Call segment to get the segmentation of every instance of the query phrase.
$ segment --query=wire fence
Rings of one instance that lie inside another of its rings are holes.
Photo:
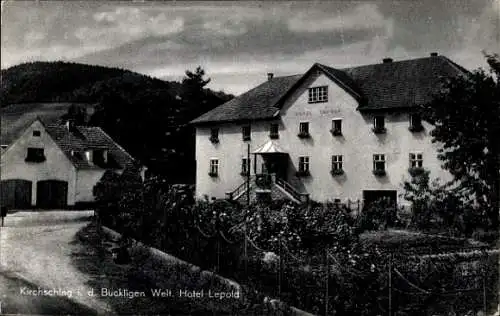
[[[260,244],[241,230],[213,231],[206,231],[197,225],[191,235],[193,247],[198,249],[205,248],[204,255],[196,258],[194,249],[187,249],[184,255],[189,256],[191,261],[217,273],[231,277],[243,283],[248,282],[257,290],[266,294],[270,297],[280,299],[294,306],[319,315],[333,315],[335,310],[340,310],[339,304],[344,286],[350,287],[349,282],[364,282],[367,289],[374,285],[382,286],[376,302],[371,305],[373,312],[382,315],[416,315],[424,311],[438,315],[464,315],[471,312],[488,311],[498,305],[498,293],[497,289],[499,249],[493,249],[473,247],[451,247],[440,249],[436,247],[387,251],[371,261],[366,259],[364,265],[357,266],[352,264],[341,255],[329,249],[324,249],[324,253],[316,256],[310,256],[290,248],[287,241],[280,239],[274,251],[268,250],[269,246]]]

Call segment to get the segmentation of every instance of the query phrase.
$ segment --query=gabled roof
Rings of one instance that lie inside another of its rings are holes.
[[[282,102],[314,70],[319,69],[358,101],[360,111],[386,109],[401,109],[413,107],[428,103],[439,89],[442,78],[457,76],[469,72],[442,55],[422,58],[339,69],[316,63],[305,74],[283,77],[276,77],[204,114],[191,122],[192,124],[231,122],[238,121],[268,119],[279,116],[279,112]]]
[[[436,56],[423,58],[362,66],[342,69],[355,83],[360,91],[363,92],[364,102],[360,104],[359,110],[391,109],[392,108],[407,108],[426,104],[432,101],[433,95],[439,91],[443,78],[448,78],[457,76],[465,73],[468,71],[443,56]]]
[[[282,149],[277,142],[273,140],[269,140],[264,144],[262,145],[252,152],[252,154],[275,154],[288,153]]]
[[[37,117],[31,122],[30,126],[36,122],[40,122],[46,132],[77,169],[123,169],[136,166],[136,160],[119,145],[115,142],[99,127],[73,126],[70,132],[66,126],[58,124],[46,124],[41,118]],[[106,164],[102,163],[90,163],[86,160],[85,153],[88,150],[107,150],[108,161]],[[2,151],[2,155],[17,141],[13,140],[9,147]]]
[[[302,75],[294,75],[283,77],[277,77],[267,81],[235,98],[206,113],[192,121],[191,123],[197,124],[209,122],[216,122],[265,119],[272,118],[280,110],[275,105],[282,97]]]
[[[124,169],[133,165],[135,161],[133,157],[129,154],[120,146],[107,134],[99,127],[78,126],[74,126],[69,130],[65,125],[45,125],[46,131],[61,149],[73,164],[77,168],[81,169],[85,168],[92,169]],[[87,150],[108,150],[108,163],[104,165],[102,164],[98,165],[89,163],[84,155]]]

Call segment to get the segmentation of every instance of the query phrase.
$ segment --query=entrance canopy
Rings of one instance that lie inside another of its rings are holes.
[[[253,153],[254,154],[287,154],[287,152],[282,149],[275,140],[270,140],[264,144],[256,149]]]

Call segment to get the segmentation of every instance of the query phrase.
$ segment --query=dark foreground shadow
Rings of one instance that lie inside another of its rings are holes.
[[[88,275],[90,279],[87,285],[94,289],[94,293],[101,293],[102,289],[125,290],[145,293],[144,297],[100,297],[113,309],[114,313],[121,315],[170,315],[175,316],[238,315],[243,316],[266,315],[286,315],[288,314],[258,304],[248,303],[248,292],[245,288],[237,304],[226,301],[191,298],[180,298],[175,284],[181,283],[186,284],[186,278],[198,279],[199,275],[174,267],[168,270],[152,267],[148,268],[147,262],[151,263],[149,256],[144,250],[131,253],[132,262],[128,264],[116,264],[108,250],[116,246],[112,241],[103,237],[101,242],[94,221],[77,232],[73,244],[78,245],[79,251],[72,254],[72,262],[79,270]],[[171,297],[154,297],[150,290],[159,288],[166,290],[171,289],[173,293]],[[156,270],[150,272],[151,268]]]
[[[196,299],[184,300],[178,299],[175,294],[171,297],[153,297],[151,290],[157,288],[156,284],[140,268],[137,264],[115,264],[108,250],[115,246],[108,240],[100,241],[97,230],[93,222],[78,231],[72,243],[80,245],[80,251],[72,254],[72,260],[75,266],[90,277],[88,284],[99,296],[104,289],[111,290],[123,290],[142,293],[146,296],[132,297],[127,297],[126,292],[122,291],[123,296],[101,296],[102,300],[106,301],[116,314],[123,315],[191,315],[195,316],[210,315],[234,315],[230,313],[222,313],[197,304]]]

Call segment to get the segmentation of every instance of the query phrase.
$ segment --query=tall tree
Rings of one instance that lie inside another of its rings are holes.
[[[182,84],[187,87],[189,87],[193,89],[198,89],[200,92],[211,80],[211,78],[206,79],[202,78],[205,76],[205,71],[200,67],[202,66],[198,66],[194,72],[188,70],[185,72],[186,76],[182,81]]]
[[[494,228],[498,228],[499,221],[500,169],[500,60],[497,54],[492,55],[484,54],[491,68],[489,73],[481,69],[466,73],[462,76],[449,79],[445,82],[443,89],[435,97],[434,101],[424,108],[424,112],[435,126],[431,133],[434,142],[439,142],[444,145],[439,151],[438,157],[444,162],[443,166],[454,176],[453,186],[462,196],[472,196],[482,209],[486,211],[490,224]]]

